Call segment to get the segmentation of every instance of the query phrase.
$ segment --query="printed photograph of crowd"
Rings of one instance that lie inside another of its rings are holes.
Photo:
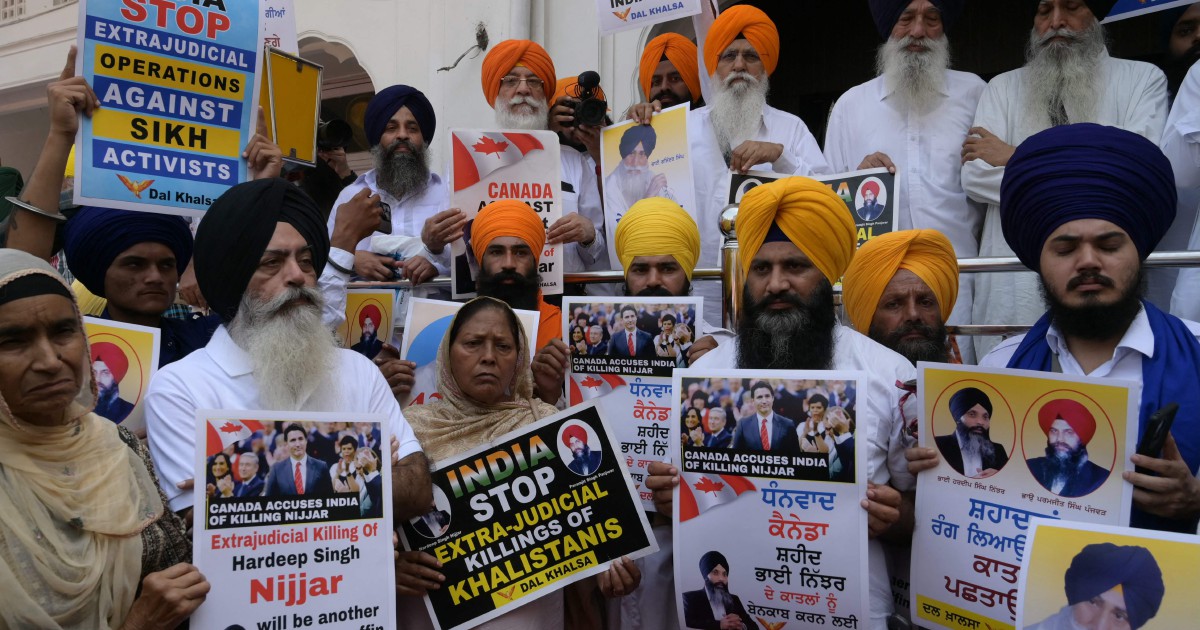
[[[383,507],[381,466],[384,461],[379,428],[374,423],[276,421],[263,423],[260,431],[254,431],[248,438],[232,443],[207,459],[205,489],[210,500],[261,497],[331,497],[340,494],[358,493],[361,513],[366,518],[381,517]]]
[[[688,367],[687,352],[696,338],[696,311],[692,305],[603,303],[599,304],[577,305],[572,309],[568,345],[573,356],[600,356],[630,358],[649,358],[672,359],[677,367]]]
[[[725,378],[699,379],[683,378],[683,398],[680,402],[681,438],[684,447],[774,452],[788,454],[827,454],[830,478],[839,481],[853,481],[854,441],[856,410],[856,389],[853,382],[838,380],[753,379]]]

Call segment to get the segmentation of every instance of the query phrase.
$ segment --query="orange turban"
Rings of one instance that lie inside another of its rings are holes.
[[[955,252],[949,240],[941,232],[930,229],[895,231],[866,241],[858,250],[843,279],[843,302],[851,322],[858,332],[867,333],[884,290],[898,270],[904,269],[912,272],[926,284],[937,297],[943,323],[948,317],[957,300],[959,272]]]
[[[744,272],[750,268],[750,263],[765,241],[772,226],[777,224],[785,236],[803,252],[831,283],[836,283],[844,273],[854,255],[856,244],[856,227],[846,204],[828,185],[809,178],[796,176],[785,178],[753,188],[742,197],[735,225],[739,246],[739,261]]]
[[[715,71],[719,57],[740,34],[748,40],[760,57],[769,76],[774,72],[779,58],[780,42],[777,28],[764,12],[757,8],[747,5],[738,5],[721,12],[711,26],[705,42],[704,59],[708,73],[712,75]]]
[[[694,101],[701,97],[701,89],[698,72],[698,55],[697,46],[685,37],[676,33],[666,33],[656,37],[646,44],[640,63],[640,84],[647,101],[651,98],[651,86],[652,76],[664,56],[673,64],[687,86]]]
[[[482,89],[489,106],[495,107],[495,100],[500,87],[500,80],[519,64],[525,66],[544,82],[544,92],[547,99],[551,100],[556,84],[556,76],[553,61],[545,49],[535,42],[528,40],[505,40],[496,45],[486,56],[483,62],[481,75]]]
[[[491,202],[476,215],[471,228],[471,247],[477,261],[482,262],[484,252],[491,241],[498,237],[516,237],[525,242],[533,251],[535,258],[540,258],[545,244],[546,232],[543,221],[532,207],[520,201],[508,199]]]
[[[91,351],[93,362],[103,362],[111,373],[115,382],[119,383],[123,380],[128,370],[129,365],[129,361],[126,355],[119,347],[112,343],[108,342],[99,342],[91,345]]]
[[[563,96],[570,96],[575,99],[574,95],[578,81],[578,76],[573,76],[558,80],[554,91],[548,102],[553,103]],[[596,92],[596,97],[603,100],[607,100],[606,96],[602,88],[597,85]]]

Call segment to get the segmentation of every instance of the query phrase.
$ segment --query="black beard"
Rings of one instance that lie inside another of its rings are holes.
[[[374,341],[377,335],[373,333],[369,334],[364,332],[361,336],[360,341],[368,343]]]
[[[812,370],[829,369],[832,364],[836,318],[833,303],[833,288],[828,281],[824,280],[806,300],[792,294],[769,294],[754,302],[744,287],[742,298],[743,309],[738,324],[738,367],[745,369],[807,369]],[[780,301],[793,305],[792,309],[777,311],[768,310],[767,305]]]
[[[984,469],[993,468],[995,460],[995,445],[990,439],[990,430],[985,429],[979,432],[974,432],[970,429],[961,421],[957,421],[956,432],[962,441],[966,443],[967,448],[977,448]]]
[[[419,147],[407,140],[397,139],[388,146],[377,145],[370,150],[374,158],[376,185],[399,200],[412,193],[422,191],[428,183],[429,173],[426,147]],[[401,145],[408,149],[407,153],[396,151]]]
[[[1056,448],[1049,444],[1046,448],[1046,469],[1049,474],[1049,480],[1052,486],[1055,480],[1063,479],[1067,480],[1079,470],[1087,457],[1086,445],[1081,444],[1074,450],[1061,455]]]
[[[529,274],[524,276],[514,271],[501,271],[489,276],[481,269],[476,281],[477,293],[481,296],[491,297],[507,303],[513,309],[531,310],[538,311],[538,296],[540,280],[535,267]],[[510,279],[512,284],[506,284]]]
[[[918,322],[913,322],[901,326],[888,335],[872,324],[869,331],[870,338],[905,357],[915,366],[918,361],[940,362],[944,363],[949,362],[949,350],[945,325],[941,322],[934,328]],[[903,339],[913,332],[921,333],[921,338],[913,339]]]
[[[1136,278],[1131,282],[1127,291],[1113,304],[1088,304],[1078,307],[1065,305],[1039,275],[1042,296],[1047,305],[1052,321],[1064,335],[1081,339],[1101,341],[1117,338],[1123,335],[1138,313],[1145,290],[1144,270],[1139,266],[1136,272]],[[1068,290],[1080,285],[1084,279],[1107,286],[1113,286],[1112,279],[1096,274],[1082,274],[1068,281]]]
[[[683,102],[678,95],[667,89],[662,89],[653,95],[650,100],[653,101],[657,100],[660,101],[664,109],[671,106],[679,104]]]
[[[1173,101],[1189,69],[1200,57],[1200,43],[1189,49],[1185,54],[1177,58],[1170,58],[1168,54],[1162,68],[1168,80],[1168,92],[1172,101]]]

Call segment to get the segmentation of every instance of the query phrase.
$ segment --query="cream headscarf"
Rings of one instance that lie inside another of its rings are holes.
[[[0,600],[0,626],[12,628],[112,628],[121,626],[134,600],[140,579],[142,563],[142,530],[163,515],[163,506],[151,477],[137,454],[122,441],[114,424],[92,413],[96,393],[89,360],[85,367],[79,397],[64,410],[62,426],[50,427],[34,426],[14,416],[0,395]],[[63,279],[46,262],[20,251],[5,249],[0,250],[0,290],[16,279],[32,274],[44,274],[65,286]]]
[[[437,387],[443,399],[430,403],[411,406],[404,410],[405,417],[414,431],[427,457],[435,461],[453,456],[490,441],[520,427],[557,412],[557,408],[533,398],[533,379],[529,364],[529,344],[522,327],[518,326],[518,345],[516,371],[509,389],[511,395],[509,399],[489,406],[467,397],[459,386],[450,369],[450,331],[455,327],[453,322],[440,344],[437,360],[439,367]],[[488,300],[512,315],[509,305],[493,298],[479,297],[467,304]]]

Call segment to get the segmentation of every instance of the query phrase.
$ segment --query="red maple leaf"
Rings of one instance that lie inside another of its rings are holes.
[[[507,142],[497,142],[489,137],[484,136],[476,143],[471,147],[477,152],[484,154],[494,153],[498,155],[504,153],[509,146]]]
[[[708,477],[703,477],[693,486],[697,491],[704,492],[710,492],[717,494],[725,487],[723,483],[715,482]]]
[[[583,379],[580,383],[583,387],[592,388],[597,388],[603,385],[603,381],[600,380],[592,376],[588,376]]]
[[[238,433],[242,431],[242,426],[228,421],[217,430],[226,433]]]

